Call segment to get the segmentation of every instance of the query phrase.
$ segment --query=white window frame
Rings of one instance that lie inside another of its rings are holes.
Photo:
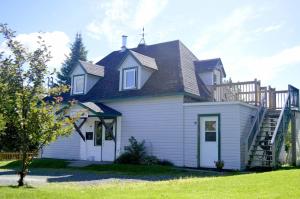
[[[85,89],[85,75],[74,75],[73,78],[73,94],[83,94]],[[79,77],[82,77],[83,79],[83,87],[82,91],[76,92],[76,90],[77,90],[75,81],[77,80],[75,79]]]
[[[123,69],[123,88],[124,90],[135,89],[137,88],[137,68],[129,68],[127,69]],[[128,86],[126,85],[127,79],[127,78],[126,74],[130,72],[134,72],[134,85],[132,86]]]

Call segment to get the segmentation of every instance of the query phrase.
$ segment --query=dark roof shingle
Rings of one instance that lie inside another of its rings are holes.
[[[202,72],[209,71],[216,69],[221,69],[225,77],[226,75],[222,62],[220,58],[213,58],[215,59],[200,60],[195,62],[196,71],[198,72]]]
[[[104,75],[104,66],[92,64],[92,63],[79,60],[79,63],[85,71],[87,73],[92,75],[99,76],[103,77]]]
[[[157,66],[155,59],[151,57],[141,54],[132,50],[129,50],[129,51],[140,63],[142,65],[149,68],[157,70],[158,69]]]
[[[147,45],[131,49],[130,48],[131,53],[138,57],[141,63],[153,65],[155,61],[157,68],[146,82],[141,89],[133,90],[119,91],[119,74],[118,67],[122,61],[128,54],[128,52],[116,51],[112,52],[97,63],[97,65],[105,66],[105,73],[104,77],[100,79],[86,95],[75,97],[80,101],[100,101],[108,99],[142,96],[150,96],[172,94],[179,93],[192,95],[192,96],[206,100],[210,97],[210,93],[203,82],[197,74],[196,74],[194,61],[199,61],[195,55],[178,40],[174,41],[167,42],[151,45]]]

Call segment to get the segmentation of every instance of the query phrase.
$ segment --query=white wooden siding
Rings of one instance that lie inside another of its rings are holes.
[[[182,142],[183,134],[183,96],[172,96],[168,97],[154,97],[135,99],[128,99],[128,100],[105,102],[105,104],[117,110],[122,113],[122,120],[121,124],[122,128],[121,143],[121,150],[128,145],[128,139],[133,136],[140,141],[145,140],[148,152],[151,154],[156,156],[161,159],[166,159],[178,166],[183,166],[183,140]]]
[[[250,117],[252,116],[254,117],[257,111],[257,108],[255,107],[245,106],[241,106],[239,107],[240,123],[241,135],[240,139],[241,149],[240,147],[241,155],[241,169],[245,169],[246,167],[246,161],[245,163],[246,157],[245,158],[246,153],[246,147],[245,143],[251,127],[252,118]]]
[[[96,76],[88,74],[86,76],[86,88],[85,93],[88,93],[91,88],[95,85],[100,78],[103,78],[101,77]]]
[[[234,103],[185,103],[184,108],[184,166],[191,167],[197,167],[197,134],[198,128],[197,119],[199,114],[220,114],[220,123],[221,127],[220,131],[221,145],[221,158],[225,163],[224,169],[241,169],[241,149],[240,151],[241,143],[240,144],[241,136],[241,126],[240,124],[241,120],[248,120],[240,118],[250,118],[249,114],[240,114],[240,107],[246,106],[250,107],[241,103],[237,103],[233,102]]]
[[[56,141],[51,143],[42,150],[42,157],[45,158],[49,158],[68,159],[80,159],[80,142],[81,138],[78,133],[74,131],[70,136],[66,137],[59,137]]]

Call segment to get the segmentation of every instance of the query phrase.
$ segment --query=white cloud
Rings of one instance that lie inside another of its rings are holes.
[[[70,39],[69,38],[64,32],[58,31],[54,31],[52,32],[48,32],[40,33],[36,32],[27,34],[20,34],[16,36],[16,40],[22,43],[26,49],[27,48],[30,51],[34,51],[38,46],[38,36],[41,36],[43,40],[44,40],[46,45],[50,46],[49,49],[51,53],[52,58],[50,62],[48,63],[49,69],[51,72],[54,68],[58,69],[61,65],[64,60],[65,60],[66,56],[69,52],[70,51],[69,46]],[[3,50],[7,50],[6,46],[5,48],[5,44],[4,41],[1,45],[1,47],[0,51]]]
[[[198,50],[205,49],[206,52],[208,50],[206,46],[214,46],[214,49],[215,48],[223,42],[229,41],[228,40],[228,38],[232,37],[233,34],[234,36],[234,40],[237,41],[240,39],[241,33],[243,30],[245,24],[249,21],[255,19],[259,15],[255,9],[253,7],[249,6],[245,6],[245,7],[238,8],[234,10],[226,17],[218,23],[210,26],[205,29],[195,42],[193,48],[196,51],[200,51]]]
[[[241,66],[240,70],[235,71],[239,74],[240,77],[247,76],[257,77],[257,78],[262,80],[265,82],[270,81],[283,71],[288,69],[291,66],[295,64],[300,64],[300,45],[285,49],[270,56],[262,57],[245,57],[241,60],[233,64]]]
[[[280,24],[276,24],[265,27],[262,27],[255,30],[254,33],[265,33],[279,30],[281,27],[282,29],[283,23],[278,23]]]
[[[160,12],[164,9],[167,4],[168,1],[166,0],[141,0],[138,5],[136,11],[134,18],[134,26],[139,28],[146,25],[150,22],[156,17],[160,14]]]
[[[109,43],[110,47],[116,47],[120,46],[121,42],[121,34],[128,34],[134,31],[134,34],[137,35],[137,30],[141,30],[141,27],[149,24],[160,14],[167,4],[167,0],[141,0],[137,3],[132,1],[126,0],[112,0],[101,4],[99,13],[105,13],[90,22],[86,27],[89,36],[95,39],[99,40],[103,39]],[[129,38],[129,42],[130,42],[132,38]]]

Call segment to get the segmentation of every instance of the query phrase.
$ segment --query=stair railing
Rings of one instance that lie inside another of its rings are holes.
[[[277,167],[279,162],[279,157],[282,147],[284,141],[284,137],[287,132],[290,119],[291,119],[291,113],[292,107],[299,109],[299,90],[293,86],[289,85],[288,94],[283,107],[281,111],[271,140],[272,152],[272,165],[273,167]]]
[[[251,148],[254,144],[256,138],[260,130],[260,126],[262,125],[263,119],[265,115],[266,111],[267,102],[266,101],[266,97],[265,95],[262,99],[262,102],[258,108],[258,110],[255,115],[250,129],[247,135],[248,135],[246,139],[245,138],[246,160],[245,158],[246,163],[246,165],[249,159],[249,154],[251,150]]]

